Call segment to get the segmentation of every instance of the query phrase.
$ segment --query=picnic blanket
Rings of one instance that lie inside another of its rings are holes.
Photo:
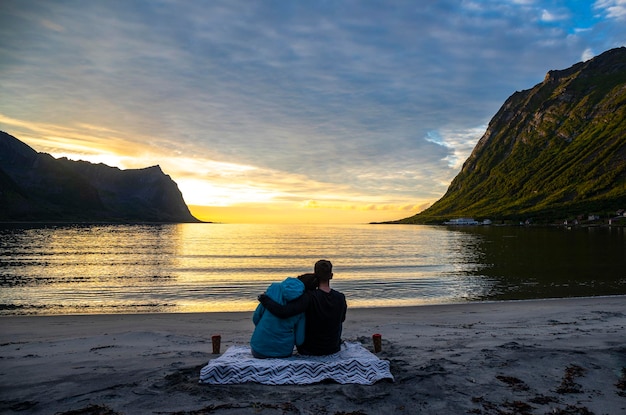
[[[338,353],[325,356],[312,356],[294,355],[288,358],[272,359],[258,359],[253,357],[249,346],[241,346],[237,345],[229,347],[223,355],[210,361],[200,372],[200,383],[217,384],[236,384],[250,382],[272,385],[297,384],[308,384],[320,382],[326,380],[332,380],[342,384],[361,384],[370,385],[382,379],[394,379],[389,369],[389,361],[381,360],[358,343],[345,342]]]

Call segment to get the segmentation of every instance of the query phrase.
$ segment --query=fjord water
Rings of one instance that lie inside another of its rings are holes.
[[[458,227],[400,225],[245,225],[223,224],[166,224],[162,225],[5,225],[0,228],[0,314],[129,313],[158,312],[243,311],[256,308],[256,298],[270,283],[311,271],[315,261],[323,258],[331,260],[335,267],[334,287],[346,294],[350,307],[402,306],[454,302],[626,294],[626,248],[624,228],[606,227],[581,228],[499,227],[494,226]]]

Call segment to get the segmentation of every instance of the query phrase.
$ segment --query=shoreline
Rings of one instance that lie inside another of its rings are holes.
[[[576,413],[613,414],[626,412],[626,295],[531,300],[474,302],[403,307],[349,308],[343,332],[344,340],[361,342],[368,350],[373,350],[371,334],[382,333],[383,343],[379,358],[390,361],[395,382],[382,381],[370,386],[325,383],[310,385],[273,386],[253,384],[231,385],[198,385],[199,371],[212,357],[211,335],[222,335],[222,353],[231,345],[248,343],[253,330],[250,312],[41,315],[0,315],[0,358],[0,412],[10,414],[88,413],[89,407],[100,407],[100,413],[219,414],[311,414],[468,413],[482,414],[511,413]]]
[[[488,300],[466,301],[434,302],[428,302],[421,304],[402,305],[364,306],[352,306],[348,305],[349,310],[378,310],[431,307],[444,306],[452,306],[473,304],[510,303],[539,301],[554,301],[574,299],[595,299],[623,297],[626,299],[626,294],[610,294],[610,295],[559,297],[553,297],[522,299],[504,300]],[[14,317],[52,317],[59,316],[101,316],[114,315],[119,316],[126,315],[130,316],[135,315],[182,315],[211,314],[236,313],[253,313],[255,309],[247,310],[207,311],[145,311],[131,312],[127,311],[103,313],[104,312],[93,312],[95,313],[83,312],[53,313],[49,314],[43,313],[3,314],[0,307],[0,319]]]

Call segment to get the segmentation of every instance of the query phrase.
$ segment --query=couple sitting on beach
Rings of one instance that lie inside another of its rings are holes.
[[[347,306],[344,294],[330,288],[330,280],[333,276],[331,261],[321,260],[314,265],[314,274],[304,274],[296,278],[288,278],[280,283],[274,283],[269,286],[265,294],[259,296],[260,303],[253,316],[255,329],[250,342],[253,356],[259,358],[283,358],[291,356],[295,344],[300,355],[328,355],[340,351],[342,324],[345,319]]]

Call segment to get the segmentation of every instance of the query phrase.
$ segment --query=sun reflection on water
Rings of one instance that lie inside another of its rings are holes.
[[[552,295],[547,291],[553,283],[563,290],[566,285],[559,281],[543,281],[551,276],[538,277],[532,263],[524,259],[524,250],[532,250],[537,238],[564,238],[558,233],[518,233],[515,239],[496,228],[467,230],[440,227],[380,225],[248,225],[181,224],[177,225],[131,225],[17,226],[0,228],[0,314],[27,314],[237,311],[252,311],[257,305],[257,297],[270,283],[311,271],[315,261],[322,258],[330,259],[335,265],[333,287],[345,293],[350,307],[388,307],[453,302]],[[625,276],[610,268],[606,283],[595,280],[592,289],[624,293]],[[604,263],[624,246],[623,234],[610,236]],[[583,244],[590,239],[584,236],[575,240],[581,247],[569,246],[564,260],[569,262],[569,251],[590,249]],[[516,277],[520,268],[533,275]],[[614,269],[621,269],[624,259],[617,259]],[[579,263],[580,272],[586,272],[586,263]],[[544,245],[557,245],[562,242],[547,241]],[[569,291],[578,285],[569,282]]]

